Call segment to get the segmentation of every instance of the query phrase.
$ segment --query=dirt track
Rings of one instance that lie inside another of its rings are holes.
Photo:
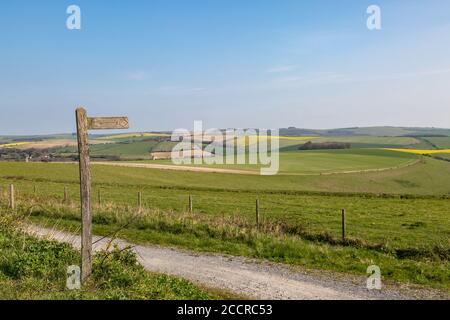
[[[172,165],[166,165],[146,163],[116,162],[92,162],[92,164],[114,166],[141,168],[182,171],[200,172],[211,173],[225,173],[247,175],[260,175],[260,171],[243,170],[218,168]],[[277,175],[305,176],[323,176],[345,174],[366,173],[381,172],[404,168],[406,168],[418,164],[421,160],[414,160],[402,165],[395,167],[380,168],[374,169],[352,170],[331,172],[315,173],[280,173]]]
[[[115,162],[92,162],[92,164],[103,165],[116,166],[129,167],[140,168],[159,169],[164,170],[187,171],[197,172],[220,173],[244,174],[253,175],[259,175],[259,171],[242,170],[230,169],[219,168],[203,167],[195,167],[176,165],[166,165],[143,163],[131,163],[125,162],[121,163]]]
[[[365,288],[365,277],[358,277],[327,274],[323,273],[298,271],[284,265],[256,261],[240,257],[235,257],[197,253],[175,249],[152,246],[133,246],[132,250],[136,252],[142,265],[149,271],[164,273],[181,277],[212,288],[220,288],[247,297],[265,299],[395,299],[432,298],[430,297],[447,298],[430,291],[417,291],[407,288],[385,287],[380,291],[370,291]],[[30,234],[72,244],[75,248],[80,248],[80,237],[69,233],[29,225],[25,230]],[[94,237],[94,251],[105,248],[110,239],[106,238]],[[125,247],[131,244],[121,240],[114,240],[121,247]]]

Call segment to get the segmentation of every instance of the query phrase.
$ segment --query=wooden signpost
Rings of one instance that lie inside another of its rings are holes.
[[[81,213],[82,226],[81,227],[81,281],[83,283],[90,277],[92,270],[92,230],[91,195],[91,180],[88,135],[88,130],[113,129],[129,129],[128,117],[122,117],[88,118],[85,108],[78,108],[76,111],[76,118],[78,145],[79,159],[80,185]]]

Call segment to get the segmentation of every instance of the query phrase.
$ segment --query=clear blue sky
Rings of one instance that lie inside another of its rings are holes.
[[[450,0],[347,0],[343,1],[329,0],[202,0],[127,1],[111,0],[56,0],[25,1],[17,0],[0,3],[0,134],[22,134],[68,132],[74,131],[74,108],[80,105],[86,106],[91,115],[129,115],[133,131],[156,130],[169,130],[180,127],[191,128],[194,120],[203,120],[206,127],[280,127],[293,126],[311,128],[388,125],[450,127]],[[382,30],[370,32],[366,27],[366,9],[372,3],[382,8]],[[66,8],[72,4],[80,5],[82,13],[82,29],[77,31],[66,30]]]

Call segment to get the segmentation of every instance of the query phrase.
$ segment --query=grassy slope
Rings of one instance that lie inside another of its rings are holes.
[[[280,167],[279,174],[288,175],[312,175],[343,172],[393,168],[403,166],[413,163],[418,159],[415,155],[384,150],[372,149],[351,149],[347,150],[326,150],[281,152],[279,155]],[[226,164],[228,159],[224,157],[223,164],[186,164],[192,166],[196,166],[218,168],[237,169],[259,171],[261,165],[242,164],[242,165],[231,164]],[[173,165],[170,160],[159,160],[153,161],[149,160],[145,163]]]
[[[450,154],[448,153],[435,153],[437,154],[432,154],[432,156],[439,159],[450,160]]]
[[[142,188],[149,189],[171,188],[181,190],[207,190],[237,191],[261,193],[313,191],[322,192],[356,192],[437,195],[450,194],[450,163],[427,158],[424,162],[405,168],[381,172],[317,176],[291,176],[287,175],[275,176],[256,176],[167,171],[138,168],[120,168],[97,165],[93,165],[94,186],[111,187],[118,185],[133,190]],[[49,183],[68,184],[76,184],[78,180],[78,172],[76,164],[10,163],[0,162],[0,183],[6,184],[16,177],[20,180],[16,183],[21,184],[20,179],[49,181]],[[31,190],[32,186],[23,181],[24,188]]]
[[[427,140],[436,146],[440,149],[450,149],[450,137],[427,137],[423,139],[425,139]]]
[[[365,170],[395,167],[405,165],[415,160],[415,157],[401,155],[398,153],[387,152],[383,150],[361,149],[357,150],[331,150],[285,152],[280,154],[280,174],[306,174],[329,173],[351,171]]]
[[[138,191],[143,191],[145,206],[182,213],[186,209],[188,193],[193,195],[196,211],[213,217],[238,216],[252,220],[254,216],[254,201],[258,196],[261,201],[261,210],[265,218],[301,224],[313,232],[328,231],[339,235],[339,213],[341,208],[346,208],[349,213],[349,231],[353,236],[372,242],[382,242],[387,239],[398,247],[409,247],[418,244],[430,245],[447,240],[450,228],[448,216],[450,209],[450,202],[446,199],[409,199],[374,197],[367,197],[358,195],[306,194],[302,192],[315,181],[319,191],[371,191],[378,186],[381,193],[390,189],[402,193],[417,193],[448,194],[450,190],[448,182],[450,163],[427,158],[426,163],[407,168],[379,173],[308,177],[293,176],[269,177],[163,171],[147,169],[94,166],[94,195],[100,187],[104,201],[109,201],[119,204],[135,205]],[[37,186],[39,196],[62,198],[63,186],[68,186],[71,197],[75,200],[78,196],[78,175],[76,165],[60,164],[46,164],[0,163],[1,174],[0,183],[6,190],[7,183],[14,183],[19,192],[24,194],[33,192],[33,185]],[[438,192],[444,187],[447,192]]]
[[[171,151],[175,143],[169,142],[158,142],[155,137],[154,141],[147,137],[131,137],[133,138],[119,139],[115,139],[114,143],[98,144],[91,144],[90,149],[91,155],[96,156],[120,156],[122,160],[133,159],[150,159],[150,152]],[[62,147],[55,150],[56,153],[65,154],[76,154],[77,150],[76,147]]]
[[[151,150],[157,143],[156,141],[138,141],[130,143],[123,143],[100,145],[91,145],[91,155],[111,155],[120,156],[124,158],[131,157],[139,157],[148,158]]]

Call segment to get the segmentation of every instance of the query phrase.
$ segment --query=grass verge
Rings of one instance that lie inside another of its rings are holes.
[[[129,300],[127,299],[164,300],[168,299],[175,300],[198,300],[228,298],[227,294],[216,291],[211,292],[205,289],[200,288],[185,280],[167,275],[146,272],[138,263],[135,255],[131,251],[116,249],[97,253],[94,258],[92,277],[82,290],[70,290],[66,288],[67,272],[68,266],[79,264],[79,253],[68,245],[34,238],[17,231],[17,221],[0,214],[0,299],[29,300],[53,300],[82,299],[93,300],[100,299]]]

